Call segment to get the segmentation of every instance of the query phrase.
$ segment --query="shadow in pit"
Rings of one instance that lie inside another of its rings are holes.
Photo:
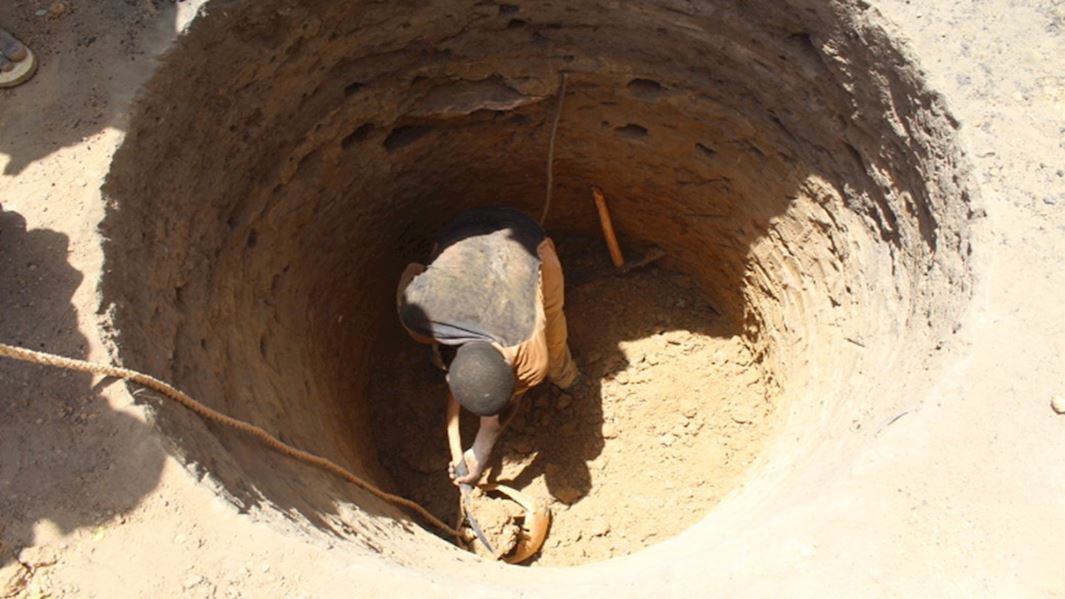
[[[94,386],[92,376],[0,358],[0,567],[13,561],[22,547],[49,542],[80,528],[104,525],[120,514],[130,511],[159,483],[165,455],[149,428],[134,417],[114,410],[100,394],[108,379]],[[45,229],[29,230],[21,214],[0,209],[0,340],[15,345],[82,359],[86,355],[87,341],[78,329],[77,313],[70,300],[84,277],[67,262],[70,241],[64,234]]]

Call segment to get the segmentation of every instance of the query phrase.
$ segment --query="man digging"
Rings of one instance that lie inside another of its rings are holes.
[[[512,208],[493,207],[466,211],[449,224],[435,246],[428,266],[410,263],[402,274],[397,291],[397,307],[401,323],[416,341],[433,345],[434,363],[445,371],[449,390],[448,418],[457,417],[459,405],[480,417],[480,425],[473,445],[462,454],[463,465],[454,462],[448,470],[455,485],[477,483],[501,431],[500,412],[546,378],[564,390],[573,385],[579,374],[568,347],[564,305],[563,275],[553,242],[533,219]]]

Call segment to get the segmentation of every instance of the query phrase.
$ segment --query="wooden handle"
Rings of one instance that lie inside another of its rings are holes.
[[[462,459],[463,453],[461,444],[460,425],[460,405],[449,392],[448,400],[447,417],[447,428],[449,447],[452,458],[452,463],[461,464],[465,462]]]
[[[598,187],[593,187],[592,191],[602,229],[611,257],[613,263],[616,268],[623,268],[625,261],[619,245],[616,236],[608,208],[602,192]]]

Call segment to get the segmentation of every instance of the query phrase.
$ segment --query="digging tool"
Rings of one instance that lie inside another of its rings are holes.
[[[652,248],[639,258],[632,261],[626,262],[616,236],[609,210],[602,190],[594,186],[592,188],[593,199],[596,206],[602,230],[614,267],[621,273],[627,273],[652,263],[665,256],[665,252],[657,247]]]
[[[472,491],[472,485],[465,483],[459,483],[460,491],[464,508],[465,517],[477,537],[489,552],[493,555],[496,553],[472,513],[472,503],[471,499]],[[464,460],[460,459],[456,465],[455,472],[457,476],[462,477],[468,475],[468,470]]]
[[[513,551],[502,558],[508,563],[517,564],[530,558],[540,550],[546,537],[551,521],[551,513],[545,501],[536,501],[512,488],[501,484],[487,484],[481,486],[482,490],[499,492],[521,505],[525,512],[518,542]]]
[[[520,505],[525,511],[518,543],[507,556],[496,556],[509,563],[516,564],[524,561],[538,552],[542,546],[547,534],[551,519],[551,513],[546,503],[536,501],[512,488],[499,484],[481,485],[483,490],[500,492]],[[453,397],[449,397],[447,417],[447,431],[449,446],[457,477],[467,476],[468,472],[462,450],[459,422],[460,408],[458,403]],[[464,515],[475,534],[492,555],[497,555],[472,514],[472,485],[463,483],[460,487]],[[507,428],[517,412],[516,408],[506,420],[503,426],[503,431]]]
[[[447,415],[447,433],[452,461],[456,464],[455,473],[459,478],[468,475],[468,469],[462,451],[460,429],[460,406],[453,396],[449,396]],[[460,488],[462,511],[472,530],[488,551],[494,556],[495,552],[472,513],[472,485],[467,483],[460,483]]]

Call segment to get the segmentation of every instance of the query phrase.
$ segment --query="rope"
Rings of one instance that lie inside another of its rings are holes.
[[[555,142],[563,106],[566,88],[566,74],[561,72],[558,95],[558,102],[550,136],[547,163],[547,174],[546,195],[544,209],[540,221],[540,225],[543,226],[549,212],[552,198],[553,186],[553,166],[555,146]]]
[[[154,390],[175,401],[207,420],[214,421],[252,436],[275,451],[318,468],[345,480],[387,502],[410,509],[433,526],[450,536],[459,536],[459,531],[440,520],[420,505],[408,499],[385,492],[330,460],[291,446],[272,436],[262,428],[221,413],[195,400],[186,394],[170,385],[151,376],[125,368],[68,358],[48,353],[35,351],[0,343],[0,356],[42,365],[124,379]]]

